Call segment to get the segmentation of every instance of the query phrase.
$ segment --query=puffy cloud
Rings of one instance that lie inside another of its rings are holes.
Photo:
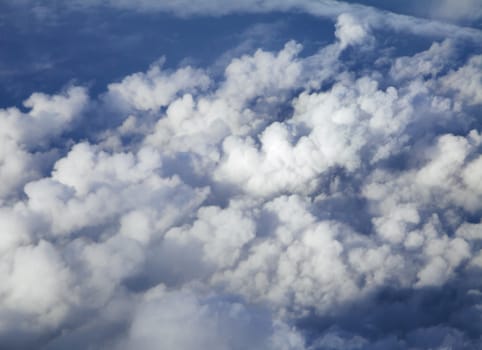
[[[355,18],[348,14],[341,14],[338,18],[336,26],[335,36],[340,40],[340,44],[342,48],[354,44],[359,44],[366,40],[368,35],[367,29]]]
[[[159,175],[160,160],[157,151],[143,148],[135,155],[128,153],[109,154],[98,150],[92,145],[81,143],[74,146],[67,156],[57,161],[51,177],[28,183],[24,189],[28,198],[27,205],[33,212],[41,214],[50,223],[50,234],[71,234],[80,229],[101,225],[118,216],[144,206],[157,212],[155,223],[161,229],[177,222],[185,209],[187,213],[204,199],[207,193],[206,189],[193,189],[181,182],[178,177],[165,178]]]
[[[183,68],[171,73],[167,73],[161,69],[163,61],[161,60],[153,65],[146,73],[138,73],[128,76],[118,83],[109,84],[107,98],[119,101],[131,108],[139,110],[149,110],[156,111],[162,107],[168,106],[177,95],[199,89],[206,89],[210,82],[209,77],[201,71],[188,67]]]
[[[72,124],[86,106],[88,101],[86,90],[80,87],[71,87],[63,94],[51,96],[40,93],[34,93],[25,101],[24,106],[30,110],[26,114],[14,107],[0,110],[0,165],[0,200],[16,195],[18,190],[29,180],[41,175],[43,168],[43,163],[49,162],[52,157],[49,152],[51,143],[64,132],[71,128]]]
[[[198,210],[197,218],[192,227],[185,231],[181,228],[175,228],[166,233],[166,239],[170,239],[182,242],[184,244],[191,244],[197,240],[203,245],[203,255],[208,261],[214,263],[220,268],[232,266],[240,256],[243,246],[255,237],[255,231],[254,222],[240,212],[239,209],[230,208],[223,210],[216,207],[203,207]]]
[[[343,167],[352,172],[361,166],[361,157],[368,153],[371,157],[367,162],[376,162],[392,156],[404,144],[403,136],[397,140],[394,135],[401,135],[413,117],[413,110],[410,102],[413,92],[410,88],[401,97],[395,88],[389,86],[385,91],[379,90],[377,81],[364,77],[354,81],[350,78],[342,78],[328,92],[302,93],[294,102],[294,111],[292,119],[285,123],[272,123],[258,136],[259,142],[255,142],[251,137],[245,138],[233,136],[226,138],[223,144],[224,156],[215,174],[218,180],[239,184],[252,194],[267,195],[286,190],[293,191],[312,191],[320,179],[319,175],[325,173],[336,166]]]
[[[482,189],[479,179],[482,172],[480,124],[475,109],[479,103],[480,55],[461,61],[457,38],[437,43],[411,56],[395,57],[377,41],[377,26],[393,19],[360,7],[326,1],[322,10],[337,18],[335,42],[306,57],[300,44],[290,41],[276,53],[260,49],[230,61],[219,79],[211,76],[209,69],[186,67],[164,71],[158,61],[144,73],[136,73],[108,86],[92,105],[84,89],[73,87],[58,95],[33,94],[26,102],[27,113],[13,107],[0,111],[0,227],[0,275],[0,342],[11,348],[72,348],[275,349],[382,349],[477,348],[480,344],[480,224]],[[101,112],[120,113],[121,122],[104,130],[75,137],[67,134],[74,123],[90,123],[83,110],[100,105],[110,106]],[[135,3],[181,13],[221,13],[243,10],[244,4],[195,4],[190,9],[181,2],[157,3]],[[259,4],[264,10],[306,7],[317,14],[318,4],[285,2],[275,6],[270,1]],[[354,61],[379,45],[381,58],[360,68]],[[414,20],[397,16],[393,27],[407,27]],[[370,42],[363,51],[345,49]],[[417,22],[421,27],[434,29],[433,23]]]
[[[41,241],[35,246],[18,247],[11,259],[6,258],[4,264],[11,263],[11,271],[5,272],[7,266],[3,265],[3,278],[2,293],[3,297],[2,308],[3,313],[13,312],[23,314],[27,317],[18,324],[19,328],[28,327],[33,327],[34,329],[40,325],[45,324],[54,326],[58,324],[65,312],[65,303],[76,297],[68,292],[70,276],[57,251],[49,242]]]
[[[225,68],[225,80],[214,93],[203,95],[195,99],[192,94],[187,93],[172,102],[167,109],[166,117],[158,120],[155,127],[155,132],[146,138],[148,144],[163,147],[174,152],[187,151],[195,153],[210,154],[209,158],[217,160],[219,154],[214,146],[230,134],[247,134],[262,125],[261,114],[249,106],[255,98],[260,106],[284,102],[283,94],[296,86],[300,86],[301,70],[301,63],[295,58],[301,49],[300,45],[290,41],[278,54],[258,50],[251,56],[246,55],[240,58],[236,58]]]
[[[302,336],[281,321],[272,321],[266,311],[251,309],[240,303],[217,298],[213,296],[201,298],[192,292],[187,290],[168,292],[160,286],[147,292],[137,309],[127,337],[118,348],[123,349],[132,349],[140,347],[146,349],[171,348],[186,350],[202,348],[219,349],[244,349],[248,347],[252,349],[274,349],[297,350],[305,349]]]
[[[448,89],[454,90],[458,92],[460,100],[471,105],[476,105],[482,103],[481,85],[482,77],[481,73],[482,61],[482,55],[476,55],[478,56],[471,57],[467,64],[450,73],[442,80],[442,84]]]
[[[397,58],[391,68],[390,73],[396,80],[407,79],[414,79],[418,77],[434,77],[449,66],[455,55],[454,43],[450,40],[446,40],[441,43],[435,42],[428,50],[418,53],[413,56],[409,56]]]

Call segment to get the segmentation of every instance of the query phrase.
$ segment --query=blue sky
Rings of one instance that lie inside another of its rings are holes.
[[[261,47],[274,50],[279,49],[291,38],[304,43],[306,53],[315,49],[322,43],[333,40],[332,21],[318,18],[301,13],[255,14],[236,14],[214,17],[205,15],[188,18],[181,18],[161,12],[143,13],[121,9],[87,9],[83,11],[59,10],[42,16],[27,8],[7,4],[2,24],[2,107],[17,104],[34,91],[54,92],[64,85],[73,81],[90,86],[94,93],[101,93],[109,82],[118,80],[131,73],[144,70],[154,61],[164,56],[166,60],[166,67],[174,68],[180,65],[191,64],[203,67],[211,67],[230,50],[236,50],[237,54],[247,53]]]
[[[482,7],[477,0],[408,1],[258,0],[237,1],[134,0],[6,1],[0,3],[0,294],[0,349],[160,349],[267,350],[480,349],[482,345],[482,122]]]

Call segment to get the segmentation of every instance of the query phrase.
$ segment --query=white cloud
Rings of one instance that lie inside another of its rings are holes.
[[[107,98],[113,99],[113,105],[118,101],[132,108],[139,110],[149,110],[156,111],[161,107],[168,106],[177,95],[199,89],[206,89],[210,83],[209,77],[202,71],[188,67],[182,68],[171,73],[165,72],[161,70],[162,64],[162,60],[152,65],[146,73],[138,73],[125,77],[120,83],[114,83],[109,85]]]
[[[305,349],[303,338],[288,326],[280,321],[273,322],[261,312],[254,309],[250,310],[240,303],[218,300],[213,296],[202,299],[188,289],[169,293],[159,286],[147,292],[145,298],[139,305],[135,315],[126,340],[120,344],[119,349],[134,349],[138,348],[149,349],[169,348],[183,350],[206,348],[219,350],[236,349],[266,349],[301,350]]]
[[[335,36],[340,40],[340,44],[342,48],[344,48],[349,45],[360,44],[367,39],[368,33],[361,22],[360,22],[355,18],[348,14],[343,14],[338,17],[336,25]]]
[[[470,58],[467,64],[450,73],[442,79],[441,83],[447,90],[454,90],[458,92],[458,96],[461,101],[459,102],[464,102],[470,105],[477,105],[482,103],[482,55],[478,55]]]
[[[214,263],[220,268],[232,266],[240,256],[244,245],[255,237],[255,231],[254,222],[244,215],[242,211],[236,208],[230,208],[223,210],[217,207],[203,207],[199,209],[197,216],[198,218],[190,228],[174,228],[167,232],[166,239],[170,239],[181,242],[188,245],[194,243],[197,239],[203,246],[203,253],[208,262]]]
[[[442,70],[446,68],[454,58],[455,54],[454,41],[446,40],[441,43],[435,42],[428,50],[418,53],[413,56],[408,56],[397,58],[391,68],[390,73],[394,79],[414,79],[425,76],[434,77]]]
[[[0,200],[17,194],[18,190],[29,180],[39,176],[42,169],[42,163],[51,161],[52,155],[44,149],[50,146],[50,143],[71,127],[73,123],[79,116],[88,103],[86,89],[78,87],[71,87],[63,94],[51,96],[39,93],[34,93],[25,101],[24,106],[30,110],[25,114],[15,107],[0,110],[0,168]]]
[[[345,47],[373,41],[365,50],[375,49],[376,26],[395,18],[393,26],[407,28],[413,19],[386,14],[385,20],[365,8],[323,1],[321,13],[337,16],[336,41],[308,57],[302,56],[300,43],[288,42],[278,53],[262,50],[230,60],[220,81],[210,76],[209,70],[185,67],[167,72],[156,63],[145,73],[136,73],[110,85],[98,100],[123,116],[121,123],[99,134],[84,135],[63,143],[64,150],[56,150],[52,143],[65,136],[75,122],[90,123],[81,113],[90,102],[83,88],[72,88],[57,96],[34,94],[26,101],[27,113],[15,108],[0,110],[0,262],[0,340],[23,347],[10,338],[15,327],[26,334],[24,346],[50,349],[88,343],[92,348],[255,349],[375,348],[455,346],[465,341],[476,344],[458,330],[468,326],[441,315],[455,309],[463,320],[467,309],[479,318],[478,302],[466,296],[479,286],[481,260],[479,225],[482,199],[480,149],[482,141],[474,108],[479,104],[480,56],[473,56],[464,64],[456,61],[457,45],[453,40],[435,44],[414,56],[382,57],[385,65],[353,66],[351,60],[363,51],[341,53]],[[155,5],[183,14],[239,11],[246,4],[197,4],[181,12],[182,1]],[[454,304],[426,306],[424,301],[446,289],[460,297]],[[306,6],[288,2],[277,5],[268,1],[259,5],[265,10]],[[442,24],[417,22],[420,27],[433,29]],[[97,329],[95,340],[78,340],[91,333]],[[386,321],[395,311],[401,316],[391,323]],[[319,4],[309,3],[310,11],[316,12]],[[349,330],[326,329],[328,324]],[[359,317],[361,325],[346,319]]]
[[[137,154],[127,153],[110,154],[99,150],[94,146],[85,143],[81,143],[74,146],[66,157],[58,160],[51,177],[28,183],[25,188],[28,199],[28,207],[34,212],[44,216],[49,223],[52,234],[71,234],[77,230],[102,225],[111,220],[136,208],[145,206],[156,211],[156,224],[159,229],[166,228],[175,223],[203,201],[207,193],[205,188],[193,189],[186,185],[177,177],[165,178],[159,175],[160,160],[158,152],[147,148],[140,149]]]
[[[1,292],[2,296],[1,311],[3,322],[0,323],[0,331],[3,332],[11,327],[9,313],[14,313],[20,316],[16,326],[19,330],[24,329],[39,330],[54,329],[60,325],[66,315],[70,304],[77,302],[77,296],[69,289],[73,286],[68,268],[63,262],[59,253],[51,243],[41,240],[37,245],[20,247],[2,256],[1,273],[2,282]]]

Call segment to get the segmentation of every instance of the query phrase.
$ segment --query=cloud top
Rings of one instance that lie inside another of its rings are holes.
[[[184,67],[165,69],[160,60],[143,72],[134,73],[108,85],[101,95],[92,97],[84,87],[71,86],[58,94],[33,93],[21,108],[0,109],[0,345],[10,348],[72,349],[272,349],[301,350],[332,349],[476,349],[480,347],[481,265],[482,162],[479,108],[482,102],[481,56],[472,42],[478,31],[403,17],[337,2],[262,2],[255,5],[265,11],[299,8],[336,17],[335,40],[307,56],[301,44],[289,40],[278,52],[261,49],[229,60],[220,78],[207,68]],[[381,26],[393,20],[391,27],[402,31],[432,33],[442,26],[447,38],[411,55],[400,54],[380,40]],[[237,11],[251,3],[194,3],[145,1],[135,3],[119,2],[117,6],[143,6],[175,11]],[[89,128],[93,115],[106,119],[100,129]],[[472,47],[474,54],[462,54],[460,47]]]

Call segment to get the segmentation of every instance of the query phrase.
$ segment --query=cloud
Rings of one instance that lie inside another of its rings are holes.
[[[364,7],[322,2],[323,10],[336,17],[334,42],[307,56],[301,44],[289,40],[278,52],[260,49],[230,60],[220,78],[205,68],[183,67],[167,70],[157,61],[148,69],[108,85],[104,93],[91,97],[83,87],[71,87],[57,95],[33,94],[24,104],[26,111],[14,107],[0,110],[0,257],[0,316],[0,343],[8,348],[177,349],[397,349],[478,348],[480,344],[481,203],[482,141],[477,111],[480,106],[480,54],[460,54],[475,32],[457,28],[458,34],[411,55],[388,49],[378,35],[379,25],[394,19],[393,27],[407,29],[414,19],[386,14],[386,18]],[[88,129],[92,110],[111,119],[102,130]],[[454,27],[432,22],[417,22],[416,29],[451,31]],[[145,3],[141,6],[161,6],[163,10],[181,11],[182,2]],[[292,8],[293,2],[259,4],[265,10]],[[214,11],[213,3],[195,3],[190,12]],[[216,10],[215,15],[240,10],[238,3]],[[80,136],[71,131],[78,124]],[[348,11],[338,16],[340,7]]]
[[[389,29],[398,32],[406,32],[426,36],[440,38],[451,37],[468,39],[476,42],[481,40],[481,35],[479,30],[454,24],[444,23],[438,20],[422,18],[399,14],[378,9],[374,7],[351,2],[332,0],[247,0],[235,2],[228,2],[217,0],[198,0],[194,1],[178,0],[161,1],[157,0],[112,0],[106,1],[92,0],[72,1],[67,4],[60,3],[56,0],[51,0],[43,6],[35,6],[36,16],[50,18],[56,11],[68,9],[77,11],[82,10],[97,9],[103,7],[147,13],[158,12],[164,12],[185,18],[193,16],[220,16],[240,13],[244,14],[299,11],[315,16],[334,20],[344,13],[357,18],[363,18],[364,26],[376,29]],[[452,0],[444,0],[441,5],[439,1],[430,1],[428,11],[425,6],[419,11],[420,4],[412,5],[416,12],[429,12],[429,17],[437,19],[476,19],[480,17],[480,11],[475,0],[456,1]],[[27,0],[10,6],[32,6],[31,0]]]
[[[467,64],[457,70],[450,73],[442,80],[442,84],[448,89],[454,90],[459,93],[459,99],[464,99],[466,103],[477,105],[482,102],[481,87],[482,75],[481,77],[482,56],[478,55],[471,58]]]
[[[439,18],[451,20],[455,21],[459,21],[476,20],[482,18],[482,11],[480,8],[479,3],[475,0],[463,0],[461,1],[447,0],[440,1],[442,2],[432,3],[430,10],[430,15],[435,18]]]
[[[42,168],[42,162],[50,161],[50,143],[71,127],[88,103],[88,98],[86,90],[80,87],[71,87],[63,94],[51,96],[40,93],[33,93],[24,103],[24,107],[30,110],[26,114],[14,107],[0,110],[0,142],[2,146],[0,150],[0,161],[2,165],[0,172],[0,200],[7,199],[12,196],[18,195],[17,191],[29,180],[39,176]]]
[[[343,48],[351,44],[360,44],[365,40],[368,35],[367,30],[363,26],[363,24],[359,23],[355,18],[349,15],[345,14],[341,14],[338,18],[336,26],[335,35],[340,41],[341,48]]]
[[[186,290],[171,292],[165,291],[161,286],[147,292],[145,298],[139,304],[126,340],[119,345],[118,349],[130,349],[140,347],[146,349],[171,348],[186,350],[202,348],[219,349],[245,349],[247,346],[252,349],[273,349],[300,350],[304,349],[304,342],[301,336],[288,326],[280,321],[273,322],[265,311],[248,308],[240,303],[216,298],[216,296],[202,299],[190,291]]]
[[[205,89],[210,84],[210,79],[202,71],[193,69],[190,67],[180,69],[170,74],[161,70],[162,64],[162,60],[157,63],[153,64],[149,70],[145,73],[137,73],[125,78],[119,83],[114,83],[109,85],[107,98],[113,99],[113,102],[118,101],[132,108],[139,110],[151,110],[155,111],[162,107],[168,106],[178,94],[193,91],[198,88]]]

